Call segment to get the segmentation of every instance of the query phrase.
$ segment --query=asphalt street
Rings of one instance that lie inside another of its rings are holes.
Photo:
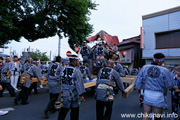
[[[39,94],[29,96],[29,100],[28,98],[29,103],[28,105],[24,105],[18,104],[20,105],[15,105],[12,103],[13,97],[12,97],[7,93],[5,93],[3,98],[2,96],[0,99],[0,110],[4,109],[8,109],[11,110],[8,115],[0,116],[0,120],[44,120],[43,115],[43,111],[45,108],[49,100],[49,95],[48,91],[44,88],[41,89],[39,89]],[[139,106],[138,94],[137,90],[134,90],[129,96],[128,98],[123,98],[121,97],[121,93],[117,94],[114,103],[113,107],[112,120],[119,120],[134,119],[139,120],[143,118],[138,118],[137,117],[138,114],[138,117],[142,117],[139,115],[144,110]],[[86,92],[85,97],[86,101],[82,103],[81,102],[79,118],[81,120],[96,120],[96,102],[94,98],[94,92],[90,91]],[[58,115],[58,111],[55,113],[49,113],[49,119],[47,120],[57,120]],[[170,113],[171,109],[170,91],[169,93],[168,91],[168,110],[163,111],[166,113]],[[136,118],[127,118],[122,118],[122,114],[132,114],[136,115]],[[70,120],[69,112],[66,118],[66,120]],[[164,118],[162,119],[164,120],[166,119]],[[167,119],[171,119],[169,118],[165,118]]]

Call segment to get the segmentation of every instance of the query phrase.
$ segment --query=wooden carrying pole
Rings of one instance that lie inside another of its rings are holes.
[[[124,90],[124,92],[122,92],[122,96],[123,98],[127,98],[132,91],[134,90],[135,86],[135,84],[133,82],[131,85]]]
[[[136,76],[125,76],[127,77],[123,77],[121,78],[122,82],[126,83],[130,83],[131,85],[124,90],[124,92],[122,92],[122,96],[123,98],[127,98],[134,89],[135,87],[135,83],[134,85],[136,78]],[[94,81],[92,82],[84,83],[85,88],[87,88],[91,87],[96,86],[96,81]]]
[[[122,96],[123,98],[127,98],[134,89],[135,87],[135,83],[134,85],[136,78],[136,76],[127,76],[123,78],[122,77],[122,81],[126,83],[131,83],[131,85],[127,87],[124,91],[123,93],[122,91]]]

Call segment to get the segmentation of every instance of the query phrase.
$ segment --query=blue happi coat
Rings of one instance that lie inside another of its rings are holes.
[[[74,67],[73,65],[70,65],[68,66],[61,71],[60,79],[62,87],[63,93],[63,107],[66,108],[74,108],[79,107],[78,100],[79,102],[79,96],[83,94],[85,91],[83,79],[81,75],[81,73],[79,69]]]
[[[10,63],[5,62],[4,64],[3,62],[3,65],[1,69],[1,82],[4,83],[10,83],[10,77],[7,77],[7,74],[11,74],[10,67]]]
[[[96,88],[95,99],[98,100],[106,102],[107,94],[108,87],[109,85],[110,83],[110,89],[109,90],[110,93],[108,94],[113,95],[115,94],[114,91],[115,83],[116,85],[116,86],[119,90],[123,91],[124,89],[124,87],[123,82],[122,82],[118,72],[115,70],[109,67],[108,67],[101,69],[98,75],[96,86]],[[111,85],[110,82],[110,81],[111,79]]]
[[[39,67],[41,68],[41,72],[44,77],[47,72],[48,70],[48,67],[45,65],[47,64],[40,64]]]
[[[144,90],[148,90],[162,92],[162,93],[168,90],[166,89],[168,88],[172,88],[175,84],[175,82],[170,73],[168,69],[167,68],[156,65],[153,63],[154,64],[148,65],[143,66],[143,67],[138,75],[136,80],[135,83],[136,87],[138,90],[143,89],[143,85],[144,86]],[[167,106],[166,100],[163,101],[163,102],[156,104],[158,103],[153,103],[144,100],[143,103],[145,103],[145,104],[160,108],[163,108]],[[154,67],[154,71],[153,69]]]
[[[18,60],[17,62],[17,66],[14,61],[13,61],[9,63],[10,65],[11,76],[12,75],[19,75],[22,69],[22,66],[20,62]]]
[[[64,67],[60,64],[56,62],[57,63],[51,63],[48,69],[48,71],[46,77],[48,81],[49,89],[49,93],[57,94],[60,93],[60,75],[61,69],[62,71]]]
[[[83,60],[89,61],[89,59],[92,59],[90,58],[92,57],[88,56],[92,54],[92,52],[91,48],[87,45],[88,46],[82,46],[80,52],[81,56],[82,54]]]
[[[25,74],[25,71],[26,73],[33,64],[28,62],[29,63],[25,63],[23,66],[23,72],[24,70],[23,74]]]
[[[104,58],[105,55],[109,55],[109,51],[104,47],[102,46],[97,46],[94,51],[93,55],[93,59],[96,60],[96,67],[102,67],[106,65],[106,62]]]
[[[81,74],[83,78],[84,82],[86,82],[87,76],[90,80],[91,79],[91,75],[90,71],[88,67],[84,65],[81,65],[79,68],[79,69],[81,72]]]
[[[93,53],[91,48],[89,47],[91,46],[86,45],[88,46],[82,46],[80,52],[80,53],[82,56],[84,61],[87,61],[89,66],[90,71],[92,74],[92,65],[91,54]]]
[[[43,79],[42,78],[41,69],[37,66],[33,64],[29,69],[26,74],[30,76],[32,78],[33,77],[38,79],[39,80]],[[30,79],[28,78],[26,78],[25,85],[25,87],[29,88],[31,84]]]
[[[176,92],[175,93],[175,89],[173,87],[171,90],[171,98],[175,99],[179,99],[179,96],[180,94]],[[178,86],[178,89],[180,89],[180,79],[177,79],[177,77],[172,78],[175,80],[175,86]]]
[[[125,75],[125,73],[121,64],[118,63],[114,68],[118,73],[119,73],[120,77],[124,77]]]

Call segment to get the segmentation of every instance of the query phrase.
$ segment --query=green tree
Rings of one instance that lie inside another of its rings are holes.
[[[35,51],[35,52],[30,55],[30,57],[34,59],[34,58],[38,57],[41,61],[49,61],[49,59],[46,55],[47,52],[42,52],[42,53],[38,50]]]
[[[95,10],[97,5],[90,0],[1,0],[0,5],[0,45],[2,45],[10,42],[11,40],[20,41],[21,37],[25,37],[28,41],[32,42],[38,39],[51,37],[57,34],[61,39],[64,36],[69,38],[68,41],[69,45],[73,50],[76,45],[81,45],[88,35],[92,32],[93,28],[91,24],[88,23],[89,20],[90,10]]]

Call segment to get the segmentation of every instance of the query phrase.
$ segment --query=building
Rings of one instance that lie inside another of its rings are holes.
[[[34,52],[22,52],[22,54],[21,59],[23,63],[30,58],[30,55]]]
[[[166,59],[165,64],[168,65],[174,66],[174,64],[180,64],[180,6],[178,7],[177,7],[154,13],[142,16],[143,25],[144,33],[144,42],[142,38],[141,44],[142,43],[143,44],[144,43],[142,54],[142,58],[145,59],[146,63],[147,64],[148,64],[152,61],[153,55],[153,54],[158,53],[163,53],[166,57]]]
[[[130,69],[131,68],[138,68],[143,66],[144,64],[144,60],[142,60],[142,49],[140,49],[140,34],[139,36],[131,37],[133,38],[123,39],[123,41],[118,45],[118,49],[120,53],[120,63],[123,65],[128,65]]]

